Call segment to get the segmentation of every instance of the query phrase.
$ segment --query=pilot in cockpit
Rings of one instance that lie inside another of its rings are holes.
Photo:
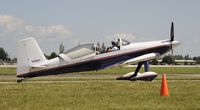
[[[112,47],[112,51],[114,51],[119,50],[120,46],[119,39],[115,39],[111,41]]]
[[[110,52],[120,50],[122,47],[130,44],[130,42],[124,39],[120,38],[116,39],[115,37],[115,39],[111,41],[112,46],[107,48],[107,52]]]

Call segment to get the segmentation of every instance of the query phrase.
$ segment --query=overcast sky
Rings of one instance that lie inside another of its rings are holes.
[[[58,48],[61,42],[63,43],[66,49],[68,49],[81,43],[105,42],[108,46],[110,42],[113,38],[120,37],[124,38],[132,42],[154,40],[169,39],[169,34],[171,21],[173,21],[175,25],[175,39],[181,41],[182,43],[178,48],[174,50],[174,54],[181,54],[185,55],[188,54],[192,56],[200,56],[200,41],[199,37],[200,33],[200,0],[69,0],[0,0],[0,47],[3,47],[11,57],[16,57],[16,45],[18,40],[29,37],[35,37],[44,53],[50,54],[50,52],[54,51],[58,52]]]

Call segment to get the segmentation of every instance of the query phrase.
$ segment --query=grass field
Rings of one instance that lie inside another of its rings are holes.
[[[32,83],[10,84],[0,84],[0,109],[3,110],[135,110],[159,110],[167,110],[171,109],[176,110],[186,110],[190,109],[192,110],[196,110],[200,109],[199,101],[200,99],[200,81],[192,81],[169,81],[168,84],[170,93],[170,97],[162,97],[159,95],[160,89],[160,81],[148,82],[131,82],[127,81],[117,82],[79,82],[57,83],[52,83],[44,84],[38,83],[34,84]]]
[[[170,97],[161,97],[160,94],[161,79],[161,75],[152,82],[130,81],[124,81],[112,82],[116,79],[108,78],[100,78],[96,79],[86,78],[68,78],[56,76],[48,77],[34,78],[19,84],[15,82],[15,68],[0,68],[0,110],[145,110],[149,109],[154,110],[167,110],[171,109],[176,110],[199,110],[200,108],[199,102],[200,98],[200,77],[178,77],[170,76],[171,73],[175,74],[176,73],[182,75],[194,73],[196,74],[200,73],[200,68],[196,67],[179,68],[171,67],[167,68],[163,67],[162,68],[154,67],[151,71],[155,71],[160,74],[164,72],[168,74],[168,84],[170,93]],[[119,68],[115,67],[113,68],[107,69],[95,72],[85,72],[82,74],[123,74],[128,72],[133,71],[133,68]],[[49,83],[42,83],[42,81],[53,81]],[[12,83],[3,83],[4,81],[10,82]],[[65,82],[55,82],[57,81],[67,81]]]
[[[151,67],[150,70],[155,72],[159,74],[162,74],[164,72],[168,74],[172,74],[170,73],[177,74],[184,74],[193,73],[197,74],[195,73],[200,73],[200,67]],[[113,68],[103,69],[105,70],[93,71],[82,72],[80,73],[87,74],[124,74],[135,70],[135,67],[111,67]],[[8,68],[0,68],[0,75],[15,75],[16,73],[16,68],[12,67]],[[144,70],[142,67],[140,72],[144,72]]]
[[[15,75],[16,73],[16,68],[14,67],[1,67],[0,70],[0,75]]]

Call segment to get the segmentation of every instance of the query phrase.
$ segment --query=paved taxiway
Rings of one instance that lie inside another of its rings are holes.
[[[122,75],[118,74],[80,74],[76,73],[78,74],[66,74],[50,76],[41,77],[33,78],[29,80],[29,79],[24,81],[23,83],[81,83],[87,82],[91,83],[96,82],[114,82],[118,83],[121,82],[126,82],[128,81],[114,80],[118,77]],[[195,81],[200,81],[200,74],[166,74],[167,76],[168,81],[179,81],[177,80],[184,81],[190,80]],[[15,75],[1,75],[0,78],[0,84],[12,84],[16,83],[16,79]],[[161,79],[162,75],[160,75],[155,79],[157,79],[159,80],[155,80],[152,82],[160,81],[159,79]]]

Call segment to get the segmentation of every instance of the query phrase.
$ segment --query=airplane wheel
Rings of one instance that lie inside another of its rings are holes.
[[[21,83],[22,81],[22,79],[17,79],[17,83]]]

